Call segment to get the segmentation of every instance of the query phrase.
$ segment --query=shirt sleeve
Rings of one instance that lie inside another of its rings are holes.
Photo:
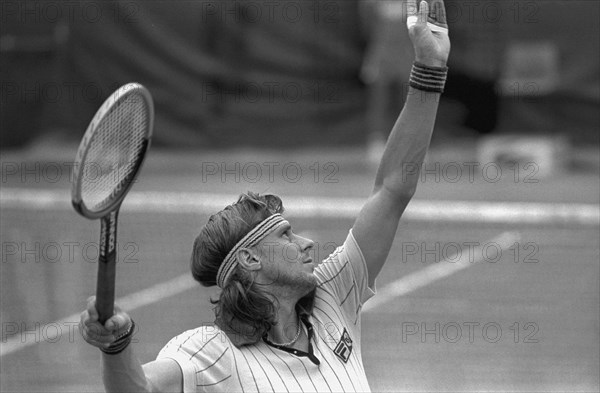
[[[375,288],[370,288],[368,284],[368,273],[365,259],[352,233],[351,229],[343,245],[339,247],[315,269],[315,273],[318,277],[319,285],[322,289],[332,293],[348,317],[352,320],[356,320],[356,316],[366,301],[376,294]]]
[[[163,359],[167,358],[175,360],[182,370],[183,378],[184,393],[202,392],[218,390],[226,391],[232,373],[231,350],[223,333],[212,327],[200,327],[177,336],[168,342],[158,354],[157,359]]]

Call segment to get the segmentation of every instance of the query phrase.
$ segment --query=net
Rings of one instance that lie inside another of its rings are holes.
[[[82,163],[83,167],[81,185],[81,191],[82,199],[87,208],[92,211],[100,211],[108,207],[115,199],[119,197],[136,172],[145,148],[148,131],[149,113],[148,105],[141,95],[133,93],[122,98],[104,117],[99,124],[91,142],[85,158]]]

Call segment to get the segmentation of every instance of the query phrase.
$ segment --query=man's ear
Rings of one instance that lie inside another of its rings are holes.
[[[256,253],[252,250],[248,248],[242,248],[237,251],[237,260],[240,265],[246,270],[251,271],[256,271],[261,269],[262,265],[260,259]]]

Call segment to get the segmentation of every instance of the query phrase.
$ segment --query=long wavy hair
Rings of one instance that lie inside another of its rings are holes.
[[[250,192],[241,195],[236,203],[211,216],[194,241],[191,263],[192,276],[204,286],[209,287],[217,285],[216,278],[219,267],[229,252],[235,245],[240,240],[263,220],[276,213],[283,213],[284,209],[281,199],[274,195],[263,195]],[[276,322],[276,306],[277,300],[263,291],[254,283],[252,275],[237,265],[226,286],[222,290],[218,299],[211,299],[217,319],[223,322],[232,332],[245,336],[261,335],[269,330]]]

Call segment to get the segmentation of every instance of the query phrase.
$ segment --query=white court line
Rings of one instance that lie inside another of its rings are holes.
[[[190,273],[187,273],[165,282],[160,283],[129,295],[119,298],[115,301],[123,310],[130,311],[155,303],[159,301],[181,293],[201,284],[194,281]],[[40,342],[40,340],[32,340],[25,337],[19,332],[5,341],[7,342],[0,342],[0,358],[21,350]],[[46,325],[57,327],[61,329],[65,327],[71,327],[80,320],[80,313],[76,313]]]
[[[467,252],[462,251],[432,265],[402,277],[380,289],[377,290],[377,295],[367,302],[363,308],[363,312],[371,311],[391,301],[396,298],[407,294],[476,264],[482,261],[484,257],[483,248],[494,245],[499,247],[502,252],[518,241],[520,237],[517,232],[505,232],[500,235],[487,241]]]
[[[450,201],[422,201],[416,200],[411,202],[402,219],[408,220],[445,221],[521,224],[526,223],[566,223],[599,226],[600,222],[600,209],[597,205],[587,204],[557,204],[541,203]],[[227,204],[236,200],[238,195],[228,194],[157,192],[130,192],[123,206],[124,211],[139,212],[196,213],[210,213],[220,210]],[[311,217],[340,217],[351,218],[357,215],[364,202],[363,198],[329,198],[285,197],[288,215]],[[465,264],[462,260],[452,263],[440,263],[407,276],[381,289],[378,296],[365,305],[365,312],[395,298],[472,265],[471,261]],[[0,207],[39,210],[51,209],[60,210],[71,210],[70,194],[62,190],[45,190],[14,188],[2,189],[0,191]],[[186,274],[175,279],[127,296],[117,300],[125,310],[131,310],[177,294],[193,287],[194,283]],[[0,356],[22,349],[36,342],[34,341],[20,342],[20,338],[13,337],[5,342],[0,343]],[[512,233],[504,233],[496,241],[511,244],[516,235]],[[54,322],[59,323],[78,321],[78,313]]]
[[[486,202],[482,201],[424,200],[412,200],[403,216],[403,220],[446,222],[461,222],[498,224],[572,224],[600,226],[600,206],[593,204],[571,203]],[[235,202],[239,194],[219,194],[194,192],[132,191],[124,201],[122,211],[136,212],[175,213],[187,214],[194,213],[213,213],[220,210],[230,203]],[[355,218],[365,202],[365,198],[302,197],[298,196],[285,196],[284,201],[287,216]],[[0,192],[0,207],[36,210],[71,210],[70,194],[64,190],[31,189],[17,188],[2,188]]]
[[[365,305],[363,312],[370,311],[397,298],[471,266],[481,261],[482,257],[481,247],[475,248],[473,253],[462,253],[459,259],[455,261],[457,255],[401,278],[379,290],[376,296]],[[184,274],[173,279],[120,298],[115,301],[123,310],[129,311],[158,302],[186,291],[198,285],[192,278],[190,274]],[[39,342],[39,340],[23,340],[23,336],[19,333],[0,343],[0,357],[22,350]],[[495,244],[503,251],[520,239],[517,232],[506,232],[482,244],[484,245]],[[80,313],[76,313],[48,324],[48,326],[72,326],[79,321]],[[471,260],[472,255],[481,256]]]

